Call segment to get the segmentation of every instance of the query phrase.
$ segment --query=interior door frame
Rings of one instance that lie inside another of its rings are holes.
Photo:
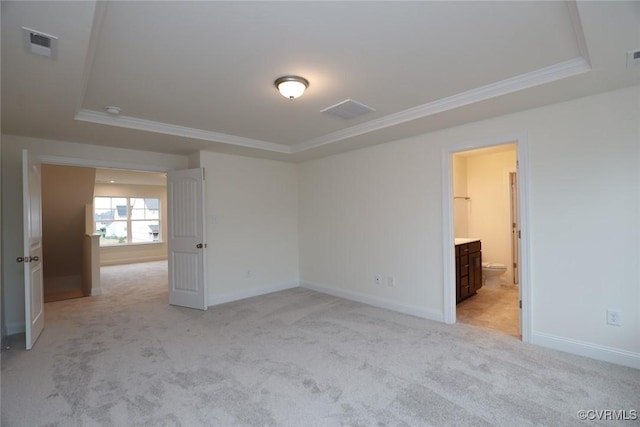
[[[46,164],[66,166],[86,167],[127,170],[148,172],[167,173],[170,169],[165,166],[145,164],[141,164],[115,161],[73,157],[67,156],[60,156],[38,153],[37,150],[28,150],[30,158],[35,162],[42,164]],[[167,210],[171,207],[167,205]]]
[[[517,169],[508,171],[508,186],[509,192],[510,212],[511,234],[511,246],[512,278],[512,284],[517,285],[519,284],[519,277],[520,259],[519,250],[520,250],[519,239],[515,236],[520,227],[518,208],[518,202],[519,198],[517,185],[518,185],[518,173]]]
[[[520,328],[523,342],[531,342],[532,328],[532,293],[530,275],[530,248],[529,195],[528,186],[530,175],[528,163],[528,139],[526,133],[522,133],[489,140],[462,141],[442,149],[442,162],[443,250],[443,319],[445,323],[452,324],[456,323],[456,307],[454,237],[453,220],[454,211],[453,206],[453,180],[452,155],[458,152],[512,143],[516,143],[518,182],[518,205],[520,217],[520,258],[519,281],[521,300],[521,317]]]

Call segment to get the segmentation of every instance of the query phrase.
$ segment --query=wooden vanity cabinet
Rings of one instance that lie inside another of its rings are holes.
[[[456,245],[455,246],[456,270],[456,304],[467,298],[476,294],[477,290],[482,287],[482,266],[481,241],[474,241],[472,242]]]

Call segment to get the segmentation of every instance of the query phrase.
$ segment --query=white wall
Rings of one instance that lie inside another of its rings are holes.
[[[212,305],[287,288],[298,286],[298,213],[296,164],[207,152],[201,152],[198,159],[192,155],[191,164],[198,161],[205,170],[207,228],[208,304]]]
[[[2,225],[3,229],[2,236],[4,248],[2,254],[2,274],[4,282],[5,302],[4,308],[8,333],[12,334],[24,331],[24,309],[23,270],[22,265],[14,261],[17,255],[22,253],[22,180],[21,176],[22,160],[22,149],[26,148],[35,158],[46,158],[50,164],[56,161],[79,166],[107,166],[116,164],[123,168],[129,167],[144,170],[158,171],[187,168],[187,157],[181,156],[64,142],[7,135],[3,135],[2,148]]]
[[[303,163],[299,171],[300,223],[300,272],[302,285],[384,304],[435,319],[443,319],[442,154],[448,148],[475,141],[513,141],[512,135],[528,135],[530,174],[530,210],[532,313],[532,342],[629,365],[640,367],[640,178],[639,138],[640,85],[560,104],[470,124],[390,143]],[[606,308],[622,309],[624,324],[619,327],[606,325]],[[373,274],[396,275],[396,288],[374,284]]]
[[[441,320],[443,299],[442,290],[443,271],[442,232],[440,154],[438,146],[425,144],[418,139],[403,143],[390,143],[300,164],[299,196],[300,200],[300,265],[301,283],[305,286],[347,297],[367,297],[363,301],[405,311],[429,318]],[[388,287],[388,276],[395,277],[395,287]],[[375,275],[382,275],[382,284],[376,284],[374,280]]]
[[[515,149],[511,151],[472,156],[467,158],[467,183],[468,193],[471,199],[467,202],[469,207],[469,236],[480,238],[482,242],[482,252],[483,262],[500,263],[508,267],[504,279],[506,284],[513,284],[512,252],[511,243],[511,226],[509,180],[509,172],[516,172],[516,153]]]

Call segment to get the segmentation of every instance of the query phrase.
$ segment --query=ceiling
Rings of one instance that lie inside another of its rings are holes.
[[[58,2],[2,1],[2,133],[178,154],[206,150],[293,161],[306,160],[600,92],[640,84],[640,67],[627,67],[627,52],[640,49],[640,2],[442,2],[420,1],[340,2],[106,1]],[[52,59],[27,52],[22,26],[58,37],[57,55]],[[273,83],[276,78],[290,74],[303,76],[311,83],[303,96],[291,101],[279,95]],[[376,110],[348,121],[320,111],[347,99],[358,101]],[[120,116],[106,114],[105,106],[119,106]]]
[[[129,170],[105,169],[97,168],[96,173],[95,182],[101,184],[132,185],[143,185],[166,186],[166,174],[164,173],[142,172]],[[73,166],[65,166],[69,168]]]

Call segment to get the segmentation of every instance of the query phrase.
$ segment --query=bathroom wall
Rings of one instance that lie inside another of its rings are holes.
[[[469,211],[468,231],[470,237],[479,237],[482,241],[482,248],[483,262],[501,263],[507,266],[507,272],[504,277],[506,283],[513,284],[513,268],[512,264],[509,172],[516,171],[516,156],[515,145],[509,145],[492,148],[487,151],[478,151],[466,157],[467,187],[468,195],[471,199],[468,203]]]
[[[462,198],[468,196],[467,187],[467,160],[465,156],[457,154],[452,157],[453,190],[454,200],[453,204],[454,210],[454,236],[459,237],[471,237],[468,228],[469,201]]]

